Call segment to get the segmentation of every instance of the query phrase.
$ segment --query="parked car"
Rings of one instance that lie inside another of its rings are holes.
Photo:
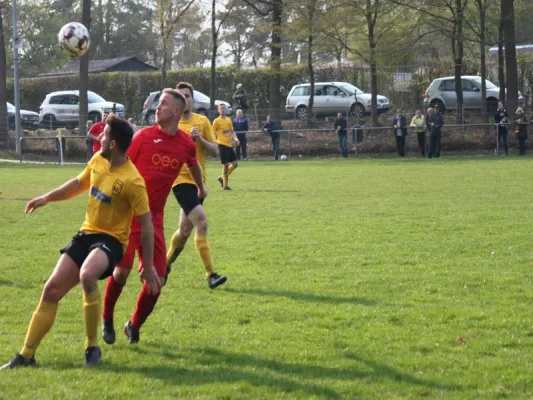
[[[66,91],[58,91],[48,94],[40,107],[40,122],[41,126],[52,129],[62,126],[73,127],[78,125],[79,115],[79,90],[68,90]],[[125,117],[125,110],[122,104],[107,101],[92,91],[88,91],[88,119],[95,122],[102,120],[104,112],[112,112],[114,106],[116,114],[121,117]]]
[[[39,114],[35,112],[21,109],[20,112],[20,117],[21,127],[24,129],[34,130],[39,128]],[[14,130],[15,128],[15,106],[8,102],[7,103],[8,121],[8,125],[9,129]]]
[[[358,115],[370,114],[371,110],[371,94],[365,93],[355,86],[346,82],[316,82],[314,90],[314,96],[313,111],[316,116],[333,116],[340,112]],[[292,114],[298,119],[303,120],[307,119],[307,110],[309,103],[309,97],[310,84],[306,83],[293,86],[286,100],[286,104],[285,108],[286,112]],[[391,105],[386,96],[377,95],[377,108],[379,113],[387,112]]]
[[[161,91],[155,91],[150,93],[143,106],[142,117],[144,122],[148,125],[155,125],[155,113],[159,100]],[[193,96],[194,100],[193,107],[193,112],[205,115],[207,116],[210,105],[210,98],[201,92],[194,90]],[[227,115],[232,115],[233,111],[230,103],[220,100],[215,100],[215,107],[222,103],[226,105]]]
[[[434,79],[424,94],[424,108],[432,107],[438,104],[441,111],[450,110],[455,110],[457,107],[457,99],[455,89],[455,76]],[[463,103],[465,109],[482,109],[483,104],[483,100],[481,96],[481,77],[477,76],[461,76],[461,83],[463,94]],[[496,112],[499,96],[500,88],[487,79],[486,81],[486,100],[489,112]],[[519,102],[522,103],[524,99],[519,92]]]

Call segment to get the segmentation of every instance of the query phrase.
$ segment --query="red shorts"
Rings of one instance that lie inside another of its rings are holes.
[[[139,271],[141,271],[143,265],[142,260],[142,251],[141,232],[136,221],[132,221],[132,229],[129,238],[128,246],[121,260],[117,265],[118,267],[130,270],[133,268],[135,253],[137,251],[139,258]],[[164,277],[166,274],[166,245],[163,224],[154,224],[154,253],[153,262],[157,273],[160,277]]]

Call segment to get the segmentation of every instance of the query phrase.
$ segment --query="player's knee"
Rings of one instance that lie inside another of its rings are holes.
[[[113,278],[115,282],[121,285],[125,285],[129,276],[130,272],[130,270],[124,268],[120,268],[116,267],[113,273]]]
[[[45,284],[42,295],[42,299],[48,303],[58,303],[62,299],[63,295],[63,291],[61,288],[59,283],[54,281],[49,281]]]
[[[184,226],[180,226],[178,233],[178,237],[182,239],[182,241],[185,240],[187,240],[190,236],[192,232],[192,228],[188,225],[182,225]]]
[[[204,235],[207,234],[208,229],[208,225],[207,218],[204,216],[200,216],[202,217],[199,217],[195,225],[196,231],[200,234]]]
[[[92,293],[97,287],[97,283],[98,277],[86,270],[82,270],[80,274],[80,283],[84,292],[87,293]]]

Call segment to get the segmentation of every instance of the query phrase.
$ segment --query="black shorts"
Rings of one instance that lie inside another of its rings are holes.
[[[105,234],[78,232],[67,245],[60,250],[61,254],[67,253],[72,258],[80,269],[83,263],[93,249],[98,248],[105,252],[108,257],[109,263],[108,269],[101,275],[99,279],[104,279],[112,274],[116,264],[123,258],[123,246],[115,237]]]
[[[219,149],[219,153],[221,162],[223,164],[231,163],[237,160],[236,154],[232,147],[228,147],[223,145],[218,144]]]
[[[188,183],[183,183],[175,186],[172,189],[175,197],[178,202],[186,215],[188,215],[193,209],[199,205],[203,205],[204,199],[199,199],[198,194],[198,189],[196,185]]]

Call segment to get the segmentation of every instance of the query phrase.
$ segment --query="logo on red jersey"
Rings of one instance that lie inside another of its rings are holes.
[[[152,156],[152,163],[153,165],[158,167],[163,166],[161,167],[169,168],[169,167],[174,170],[178,170],[179,169],[181,164],[179,160],[174,158],[171,159],[169,156],[162,156],[158,153],[154,153]]]

